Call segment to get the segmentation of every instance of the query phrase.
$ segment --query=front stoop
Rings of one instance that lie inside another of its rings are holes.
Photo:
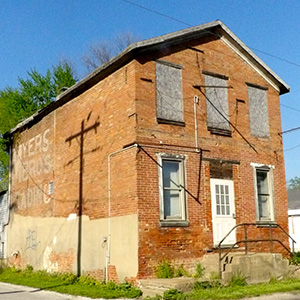
[[[268,282],[272,278],[281,278],[292,274],[288,259],[283,258],[281,254],[275,253],[250,253],[246,255],[240,252],[228,254],[228,257],[223,260],[222,265],[222,279],[225,284],[229,282],[232,277],[239,274],[246,277],[247,284],[252,284],[262,282]],[[212,273],[218,274],[219,270],[219,258],[218,254],[212,254],[210,255],[205,255],[202,261],[205,272],[205,278],[209,279]]]
[[[269,282],[271,278],[280,279],[286,276],[290,276],[294,274],[294,276],[300,277],[300,267],[290,266],[288,259],[283,258],[281,254],[267,253],[250,253],[246,255],[241,252],[228,254],[228,259],[225,259],[222,265],[222,283],[227,284],[233,276],[240,275],[246,278],[247,284],[252,284],[264,282]],[[204,256],[200,262],[204,268],[204,274],[199,280],[191,277],[184,277],[168,279],[143,279],[139,280],[139,287],[143,293],[143,298],[148,296],[153,297],[157,295],[162,295],[166,290],[175,289],[185,292],[191,291],[194,285],[195,281],[213,280],[219,273],[219,258],[218,254],[209,254]]]
[[[157,295],[163,295],[163,294],[166,290],[173,289],[182,290],[180,291],[186,292],[191,291],[193,287],[195,280],[196,279],[192,278],[180,277],[181,278],[163,279],[143,279],[139,280],[139,288],[142,290],[143,294],[143,298],[148,296],[153,297]]]

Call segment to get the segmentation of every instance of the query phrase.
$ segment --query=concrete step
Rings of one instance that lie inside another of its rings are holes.
[[[148,296],[153,297],[157,295],[163,295],[164,291],[171,289],[175,289],[180,290],[184,292],[187,292],[192,290],[195,280],[194,278],[180,277],[179,278],[165,279],[143,279],[139,280],[139,287],[142,291],[143,293],[143,297],[144,297]]]
[[[225,270],[222,274],[222,278],[225,283],[230,281],[233,276],[239,274],[245,276],[247,283],[251,284],[261,282],[268,282],[272,278],[279,278],[288,275],[290,271],[288,259],[283,259],[281,254],[261,253],[252,254],[241,256],[234,256],[230,264],[225,265]]]

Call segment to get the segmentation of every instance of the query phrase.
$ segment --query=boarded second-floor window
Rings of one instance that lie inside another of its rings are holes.
[[[248,93],[249,105],[250,127],[251,135],[259,137],[269,137],[269,119],[268,112],[267,93],[267,89],[265,88],[254,85],[248,84]]]
[[[158,61],[156,64],[156,87],[157,109],[157,117],[158,121],[166,121],[182,123],[184,122],[183,113],[182,86],[182,82],[181,67],[177,65],[166,62]]]
[[[228,100],[227,77],[220,75],[213,75],[205,74],[205,81],[206,89],[205,87],[206,97],[207,123],[207,129],[213,133],[217,133],[227,135],[231,135],[230,127],[229,122],[225,119],[229,119]]]

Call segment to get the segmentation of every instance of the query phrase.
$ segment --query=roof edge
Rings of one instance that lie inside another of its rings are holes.
[[[35,121],[39,120],[60,106],[73,99],[91,87],[102,79],[116,70],[126,63],[133,59],[135,54],[141,53],[146,50],[150,51],[162,44],[168,44],[181,43],[185,40],[191,38],[198,38],[204,35],[213,34],[219,38],[226,35],[238,48],[243,54],[248,56],[252,60],[265,72],[267,76],[272,78],[274,83],[279,87],[280,95],[290,92],[290,87],[274,72],[249,48],[220,20],[216,20],[211,22],[196,26],[187,28],[177,31],[156,37],[137,42],[132,44],[110,60],[93,71],[88,75],[66,90],[57,96],[55,101],[43,109],[38,111],[28,118],[24,120],[4,135],[6,136],[13,135],[18,130],[26,126]],[[216,30],[217,28],[221,29],[220,35]]]

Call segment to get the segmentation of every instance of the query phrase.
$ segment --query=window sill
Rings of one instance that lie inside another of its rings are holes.
[[[229,130],[222,129],[209,127],[207,128],[209,132],[210,131],[211,134],[213,134],[225,136],[231,137],[232,136],[232,132]]]
[[[277,226],[277,222],[275,221],[268,220],[270,221],[264,220],[266,221],[256,221],[257,226],[260,227],[270,227],[271,224],[273,226],[271,227],[275,227]]]
[[[160,227],[188,227],[189,225],[189,221],[183,220],[163,220],[161,221],[160,222]]]
[[[178,126],[185,127],[185,122],[180,121],[176,121],[163,119],[157,118],[157,122],[160,124],[165,124],[174,125]]]

